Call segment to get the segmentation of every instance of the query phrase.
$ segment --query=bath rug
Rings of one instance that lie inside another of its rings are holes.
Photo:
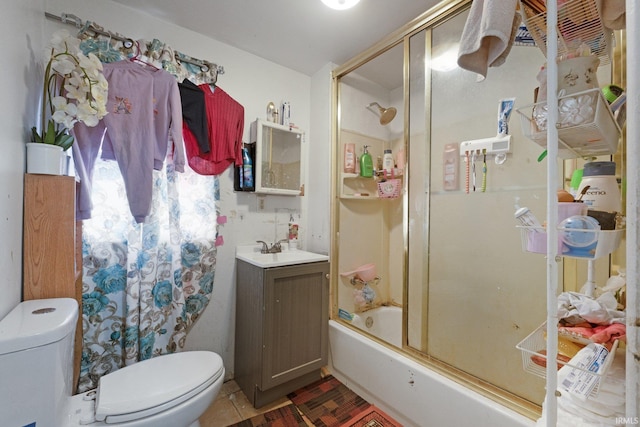
[[[401,427],[403,426],[374,405],[372,405],[369,409],[353,419],[341,425],[340,427]]]
[[[361,414],[369,409],[371,405],[336,379],[336,378],[330,375],[324,378],[298,390],[288,395],[289,398],[308,419],[317,427],[338,427],[361,415]]]
[[[228,427],[296,427],[308,427],[293,403],[285,406],[269,411],[232,425]]]

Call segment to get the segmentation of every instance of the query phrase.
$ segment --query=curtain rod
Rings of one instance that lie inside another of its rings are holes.
[[[120,34],[105,30],[96,26],[95,23],[85,23],[77,16],[73,14],[63,13],[59,16],[46,12],[45,11],[45,16],[50,19],[56,20],[63,23],[63,24],[72,25],[79,29],[85,28],[93,33],[109,37],[122,42],[124,47],[128,49],[132,47],[136,43],[132,38],[125,37]],[[176,51],[175,56],[176,60],[189,63],[200,67],[203,72],[208,72],[211,66],[216,67],[216,74],[225,74],[224,66],[214,64],[208,61],[198,59]]]

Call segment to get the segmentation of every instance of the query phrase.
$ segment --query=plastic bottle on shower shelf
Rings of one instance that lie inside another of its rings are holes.
[[[393,173],[394,165],[394,161],[391,149],[386,149],[384,150],[383,163],[383,169],[389,174]]]
[[[356,173],[356,162],[355,143],[346,143],[344,147],[344,173]]]
[[[368,151],[368,145],[364,145],[364,152],[360,158],[360,176],[365,177],[373,177],[373,162],[371,156]]]

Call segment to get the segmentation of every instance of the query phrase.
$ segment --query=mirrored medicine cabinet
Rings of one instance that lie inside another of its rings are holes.
[[[299,129],[260,119],[256,119],[250,126],[250,141],[255,151],[255,156],[253,164],[254,172],[255,193],[264,194],[299,196],[304,194],[304,154],[305,146],[304,132]]]

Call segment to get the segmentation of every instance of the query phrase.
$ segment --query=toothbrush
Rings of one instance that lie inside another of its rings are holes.
[[[476,151],[475,149],[472,153],[472,180],[473,192],[477,191],[476,190]]]
[[[465,189],[466,194],[469,194],[470,174],[470,164],[469,151],[465,151],[466,170]]]
[[[481,190],[482,192],[486,192],[487,172],[486,152],[486,149],[483,149],[483,166],[482,170],[483,174],[482,181]]]

